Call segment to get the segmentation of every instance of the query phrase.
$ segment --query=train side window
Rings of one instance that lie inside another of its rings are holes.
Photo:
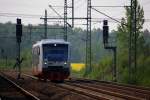
[[[40,49],[41,48],[37,47],[37,54],[40,55]]]

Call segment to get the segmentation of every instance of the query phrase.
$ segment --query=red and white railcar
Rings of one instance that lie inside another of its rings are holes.
[[[62,81],[67,78],[69,77],[70,73],[70,43],[63,40],[57,39],[44,39],[40,41],[39,41],[33,45],[32,50],[32,56],[33,60],[32,61],[33,75],[41,79],[47,79],[55,81]]]

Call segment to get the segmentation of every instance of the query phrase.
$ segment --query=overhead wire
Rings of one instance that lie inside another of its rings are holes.
[[[30,18],[39,18],[43,15],[34,15],[28,14],[24,14],[10,13],[0,13],[0,16],[7,17],[17,17]],[[51,17],[57,17],[55,16],[48,16]]]
[[[122,23],[120,21],[104,13],[92,7],[92,9],[96,11],[105,16],[119,23]]]
[[[28,14],[24,14],[12,13],[0,13],[0,15],[6,15],[17,16],[21,16],[34,17],[39,17],[43,15],[38,15]]]

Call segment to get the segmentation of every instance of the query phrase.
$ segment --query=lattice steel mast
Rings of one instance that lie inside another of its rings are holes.
[[[45,10],[45,14],[44,23],[44,39],[47,39],[47,10]]]
[[[84,74],[90,73],[92,68],[91,67],[92,63],[91,62],[91,0],[87,0],[87,29],[86,42],[86,73]]]
[[[64,3],[64,40],[67,41],[67,0],[65,0]]]

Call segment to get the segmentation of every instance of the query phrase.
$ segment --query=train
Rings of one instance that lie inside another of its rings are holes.
[[[42,40],[35,43],[32,47],[32,71],[33,75],[37,77],[39,79],[49,80],[54,81],[63,81],[69,77],[70,73],[70,43],[60,39],[42,39]]]

